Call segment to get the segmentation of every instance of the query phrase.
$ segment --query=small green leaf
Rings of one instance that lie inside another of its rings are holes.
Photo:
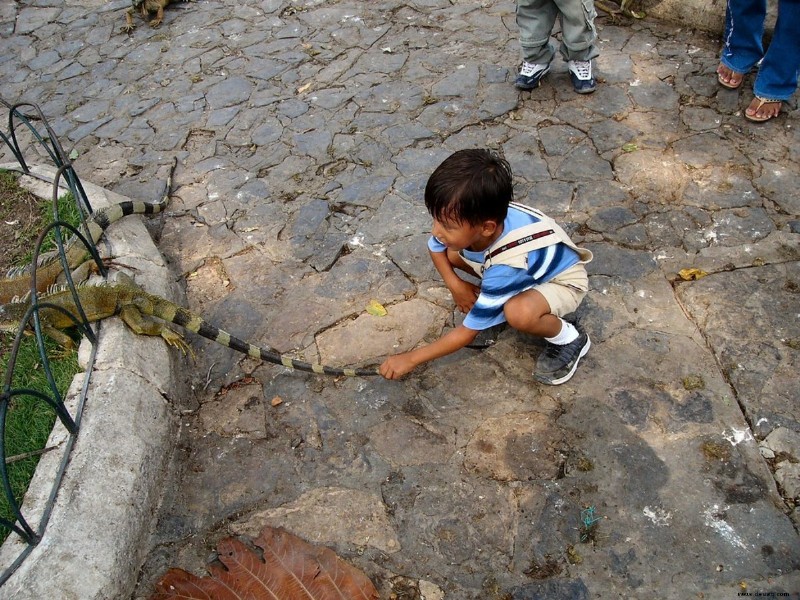
[[[625,152],[633,152],[637,150],[638,150],[638,145],[634,143],[630,142],[632,143],[627,143],[622,146],[622,150]]]
[[[77,150],[76,149],[72,149],[69,154],[69,159],[71,160],[75,160],[78,158],[79,154]]]
[[[385,307],[376,300],[372,299],[366,309],[367,313],[374,316],[381,317],[387,316],[388,312]]]

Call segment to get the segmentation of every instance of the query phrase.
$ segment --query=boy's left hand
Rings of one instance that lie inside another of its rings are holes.
[[[409,353],[403,353],[388,357],[379,367],[379,373],[385,378],[391,380],[398,379],[411,371],[417,364],[410,358]]]

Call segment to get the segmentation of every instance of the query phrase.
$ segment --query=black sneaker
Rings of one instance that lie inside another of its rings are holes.
[[[538,358],[534,378],[539,382],[551,385],[558,385],[567,381],[574,375],[580,359],[585,356],[591,346],[590,340],[587,334],[578,328],[579,336],[571,343],[564,345],[557,345],[548,343],[545,349]]]

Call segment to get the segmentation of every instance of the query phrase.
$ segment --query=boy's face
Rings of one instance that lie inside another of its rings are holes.
[[[488,247],[494,240],[494,235],[498,225],[493,221],[486,221],[477,225],[473,225],[466,222],[451,221],[447,220],[441,221],[433,219],[432,234],[449,249],[459,251],[466,249],[480,251]]]

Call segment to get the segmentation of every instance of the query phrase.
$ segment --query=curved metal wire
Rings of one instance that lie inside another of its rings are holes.
[[[81,306],[64,249],[66,245],[62,235],[62,228],[68,229],[88,250],[104,277],[107,271],[92,240],[73,226],[59,219],[58,198],[63,180],[75,200],[83,230],[88,231],[86,220],[92,209],[83,187],[60,143],[38,106],[30,103],[11,104],[0,98],[0,103],[8,109],[8,132],[0,131],[0,137],[14,156],[24,174],[33,175],[25,158],[17,128],[26,128],[33,135],[32,147],[43,147],[56,169],[53,184],[53,223],[42,231],[36,242],[30,269],[31,290],[27,299],[28,307],[15,338],[0,394],[0,486],[8,501],[15,523],[0,517],[0,524],[21,538],[27,544],[11,565],[0,574],[0,586],[7,581],[32,550],[41,540],[54,505],[67,463],[78,432],[95,355],[97,337]],[[24,505],[16,498],[9,480],[6,456],[6,417],[14,399],[25,397],[44,404],[53,412],[67,432],[68,437],[57,473],[37,526],[30,525],[24,514]],[[69,412],[55,382],[45,348],[40,313],[44,311],[58,310],[68,315],[79,332],[90,340],[92,347],[90,362],[85,374],[74,417]],[[66,281],[78,308],[78,315],[74,315],[60,307],[47,303],[45,295],[41,300],[37,288],[36,271],[42,244],[51,230]],[[19,349],[25,330],[33,331],[50,393],[24,388],[12,388]],[[33,114],[23,114],[22,107],[29,107]]]
[[[73,319],[77,323],[82,322],[88,324],[88,320],[83,310],[64,250],[64,244],[61,238],[60,231],[62,227],[69,228],[87,249],[105,278],[107,271],[94,244],[71,225],[62,221],[56,221],[43,230],[37,240],[32,260],[31,283],[31,300],[38,298],[37,292],[36,267],[38,260],[40,248],[50,230],[54,231],[56,235],[56,244],[64,275],[67,283],[65,284],[70,290],[79,314],[79,320]],[[93,344],[96,342],[92,329],[87,326],[84,332]],[[33,316],[38,328],[38,310]]]
[[[36,140],[44,149],[50,157],[53,164],[59,171],[63,171],[69,187],[73,193],[80,207],[90,214],[92,209],[85,191],[72,166],[69,158],[61,146],[55,133],[50,126],[37,104],[24,102],[11,104],[0,97],[0,102],[9,109],[8,124],[8,134],[1,133],[3,140],[13,153],[24,173],[29,174],[30,170],[24,159],[24,155],[17,138],[15,123],[15,118],[30,131]],[[18,110],[25,106],[32,108],[36,112],[35,116],[25,115]],[[41,122],[46,134],[45,136],[31,124],[35,120]],[[54,180],[54,187],[58,187],[59,174]]]

